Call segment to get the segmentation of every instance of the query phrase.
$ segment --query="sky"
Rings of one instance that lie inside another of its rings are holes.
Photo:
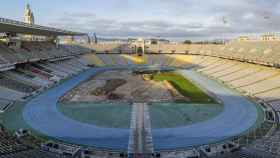
[[[280,0],[3,0],[0,6],[0,16],[6,18],[23,21],[24,6],[29,2],[34,13],[36,24],[49,26],[88,33],[95,33],[99,36],[106,37],[128,37],[171,38],[194,39],[210,39],[231,37],[250,34],[257,34],[267,32],[279,32],[280,24]]]

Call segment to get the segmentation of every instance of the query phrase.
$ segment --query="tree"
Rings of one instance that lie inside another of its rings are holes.
[[[192,44],[192,41],[190,40],[186,40],[182,43],[187,44]]]
[[[140,57],[143,53],[143,51],[142,47],[138,47],[137,49],[137,53]]]
[[[159,43],[158,42],[157,40],[153,40],[152,39],[151,44],[155,45]]]

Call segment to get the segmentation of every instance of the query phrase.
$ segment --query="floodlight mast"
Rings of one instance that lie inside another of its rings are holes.
[[[227,27],[228,21],[225,16],[222,18],[222,21],[225,29]],[[225,37],[226,38],[225,36],[227,35],[225,35],[226,33],[224,29],[224,32],[222,36],[223,40],[222,38],[222,42],[225,46],[226,41]]]

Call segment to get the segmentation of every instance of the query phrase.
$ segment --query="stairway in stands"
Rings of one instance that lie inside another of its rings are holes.
[[[129,158],[151,158],[154,152],[152,140],[151,127],[151,126],[148,107],[146,103],[134,103],[133,106],[131,118],[130,133],[130,135],[128,149]]]

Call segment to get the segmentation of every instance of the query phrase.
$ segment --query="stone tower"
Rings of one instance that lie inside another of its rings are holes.
[[[27,4],[25,9],[24,16],[24,22],[29,24],[33,25],[35,20],[34,21],[34,16],[29,4]],[[26,40],[33,40],[36,38],[32,35],[26,35],[24,36]]]
[[[30,24],[34,24],[35,21],[34,16],[29,4],[28,3],[25,9],[24,18],[24,22]]]

